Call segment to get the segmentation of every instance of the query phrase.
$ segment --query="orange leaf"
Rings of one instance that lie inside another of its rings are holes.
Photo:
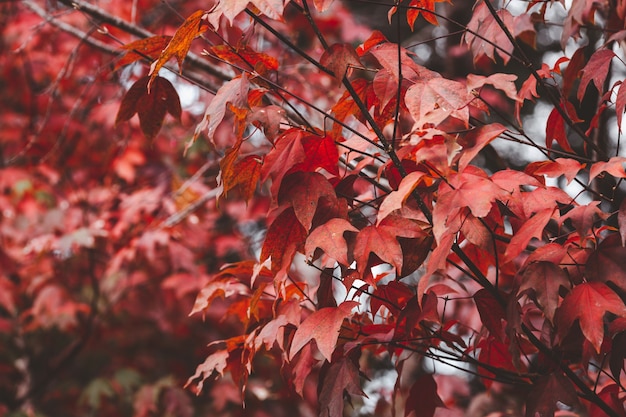
[[[141,59],[148,58],[152,60],[157,59],[169,43],[172,38],[171,36],[163,35],[158,35],[134,41],[122,46],[122,49],[127,51],[121,59],[116,63],[115,68],[116,69],[134,62]]]
[[[407,21],[411,29],[414,30],[414,24],[417,17],[421,14],[426,21],[433,25],[438,26],[437,17],[433,14],[427,11],[435,11],[435,0],[412,0],[407,11]]]
[[[159,71],[167,62],[171,57],[175,56],[179,65],[179,69],[182,73],[182,65],[191,45],[191,42],[205,30],[201,25],[201,21],[206,12],[202,10],[198,10],[186,19],[183,23],[177,30],[172,38],[157,60],[152,65],[150,71],[150,81],[147,88],[151,88],[152,83]]]

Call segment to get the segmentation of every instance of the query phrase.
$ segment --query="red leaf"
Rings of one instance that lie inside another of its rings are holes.
[[[378,224],[390,214],[396,210],[400,210],[405,203],[405,202],[425,174],[419,171],[414,171],[402,179],[397,191],[393,191],[386,196],[381,205],[378,212],[377,219]]]
[[[492,124],[481,126],[472,130],[467,134],[461,137],[458,142],[463,148],[459,162],[459,172],[464,171],[466,167],[478,154],[482,149],[506,130],[504,126],[498,123],[492,123]]]
[[[579,101],[582,101],[588,85],[592,80],[600,96],[603,92],[603,86],[609,70],[611,61],[615,54],[614,52],[608,49],[600,49],[592,55],[582,71],[582,75],[580,84],[578,88],[577,97]]]
[[[564,151],[574,153],[569,143],[567,134],[565,128],[565,123],[563,118],[556,108],[554,108],[547,119],[546,132],[546,146],[548,149],[552,149],[552,143],[554,139]]]
[[[274,147],[265,157],[261,173],[261,180],[265,182],[268,178],[272,178],[272,186],[273,194],[277,195],[282,179],[295,165],[306,161],[306,157],[302,141],[303,132],[298,129],[290,129],[282,134],[276,139]]]
[[[444,218],[453,213],[458,212],[458,208],[468,207],[474,216],[479,218],[486,217],[496,199],[504,198],[509,194],[484,175],[484,173],[476,168],[472,169],[467,169],[452,179],[450,183],[454,188],[446,185],[441,187],[436,211],[443,214]]]
[[[603,240],[594,252],[589,257],[585,269],[587,278],[592,281],[607,282],[611,282],[626,292],[626,248],[620,244],[620,237],[616,234],[612,234]]]
[[[403,256],[401,247],[395,236],[386,229],[382,227],[372,226],[367,226],[359,232],[357,236],[354,251],[354,257],[357,264],[357,268],[362,277],[366,275],[370,253],[373,253],[383,261],[395,267],[398,273],[402,270]]]
[[[227,361],[229,357],[229,352],[226,350],[220,350],[208,356],[204,362],[197,367],[194,375],[190,377],[185,385],[186,388],[198,378],[201,378],[197,383],[197,392],[202,391],[205,380],[209,378],[216,372],[223,376],[227,365]]]
[[[518,77],[512,74],[496,73],[489,76],[485,76],[472,74],[468,74],[467,79],[467,87],[468,91],[479,90],[485,85],[490,85],[504,92],[507,97],[517,102],[522,102],[522,98],[518,97],[517,89],[514,82]]]
[[[571,285],[564,270],[553,263],[545,261],[541,261],[531,263],[520,272],[521,284],[518,290],[518,295],[528,290],[533,294],[542,310],[551,323],[554,323],[554,315],[559,303],[559,290],[561,286],[569,289]]]
[[[545,227],[551,218],[554,211],[551,207],[538,212],[525,222],[519,231],[515,234],[513,236],[505,252],[503,260],[504,263],[511,261],[527,248],[526,247],[533,237],[534,238],[541,239]]]
[[[580,236],[584,237],[588,236],[589,232],[594,228],[597,223],[598,219],[605,219],[609,216],[597,206],[601,203],[598,201],[593,201],[588,204],[576,206],[561,217],[558,222],[561,226],[565,220],[570,219],[574,227]]]
[[[221,17],[223,16],[227,18],[231,27],[233,24],[233,20],[248,7],[250,3],[259,11],[266,16],[275,20],[280,20],[282,17],[285,3],[284,0],[222,0],[217,2],[217,4],[209,13],[207,19],[215,29],[221,28],[219,22]]]
[[[617,384],[610,384],[606,386],[596,395],[606,404],[620,417],[626,417],[625,400],[622,395],[623,391]],[[591,403],[589,409],[589,417],[606,417],[606,412],[594,403]]]
[[[292,340],[289,355],[290,360],[307,344],[315,339],[317,347],[326,360],[330,362],[332,354],[336,347],[340,329],[344,320],[354,314],[353,309],[360,304],[354,301],[346,301],[336,307],[329,307],[323,308],[313,313],[303,321],[297,329]]]
[[[585,167],[585,165],[573,159],[565,158],[558,158],[553,161],[537,161],[529,164],[524,171],[531,175],[545,175],[552,178],[556,178],[564,174],[568,184],[576,177],[579,171]]]
[[[313,171],[321,168],[334,175],[340,174],[338,168],[339,154],[336,143],[331,136],[327,135],[322,137],[314,135],[302,137],[301,141],[305,156],[305,160],[294,166],[294,169],[305,171]]]
[[[592,165],[590,169],[589,180],[589,184],[597,176],[602,172],[606,172],[611,175],[617,178],[626,178],[626,172],[623,165],[626,161],[625,157],[618,156],[610,158],[608,162],[603,161],[597,162]]]
[[[158,75],[159,70],[174,56],[176,57],[181,74],[182,72],[182,65],[191,45],[191,42],[205,30],[206,26],[202,28],[201,21],[206,12],[202,10],[198,10],[188,17],[177,30],[172,38],[157,60],[151,65],[150,74],[150,80],[148,83],[149,90],[154,80]]]
[[[569,331],[574,321],[578,319],[583,335],[594,347],[599,354],[604,338],[604,319],[605,313],[610,312],[622,317],[626,317],[626,306],[619,296],[607,286],[600,282],[587,282],[576,286],[564,299],[561,305],[557,310],[556,315],[557,328],[559,337],[563,340]]]
[[[261,252],[260,261],[263,262],[270,258],[272,263],[272,272],[285,271],[288,269],[296,252],[302,252],[307,237],[307,233],[296,217],[293,208],[289,207],[276,217],[268,229]]]
[[[419,82],[409,87],[405,95],[405,101],[408,109],[418,128],[428,124],[438,125],[449,117],[454,117],[467,125],[469,118],[469,109],[468,104],[475,98],[472,94],[468,93],[466,86],[460,82],[442,78],[433,78],[425,82]]]
[[[348,266],[347,248],[347,244],[344,238],[344,232],[349,231],[357,233],[358,229],[351,225],[346,219],[335,218],[318,227],[313,230],[307,239],[305,246],[305,253],[307,257],[313,256],[315,249],[319,248],[330,257],[334,259],[344,266]]]
[[[147,88],[149,77],[143,77],[135,82],[124,96],[117,115],[115,123],[118,124],[129,119],[137,112],[140,122],[140,126],[145,136],[152,141],[161,129],[166,112],[169,113],[176,118],[180,120],[182,111],[178,94],[170,82],[164,78],[155,76],[152,88],[149,93]]]
[[[367,396],[360,387],[359,379],[360,380],[358,367],[352,359],[348,357],[343,357],[335,363],[331,364],[324,377],[319,383],[320,387],[319,392],[320,417],[340,417],[344,416],[344,394],[350,395]]]
[[[626,111],[626,83],[622,82],[621,81],[616,98],[615,105],[615,109],[618,127],[621,132],[621,126],[624,112]]]
[[[570,380],[560,373],[555,372],[549,375],[541,377],[533,386],[527,398],[526,407],[526,415],[546,417],[554,416],[556,411],[562,409],[562,405],[571,410],[579,410],[580,406],[575,388]]]
[[[327,179],[321,174],[314,172],[308,172],[298,171],[288,175],[282,180],[278,196],[278,205],[288,204],[292,206],[296,216],[304,228],[308,231],[311,227],[312,221],[318,206],[318,202],[322,197],[332,201],[336,200],[335,190]]]
[[[430,374],[424,374],[418,377],[410,389],[406,402],[404,415],[406,417],[410,416],[415,417],[432,417],[435,413],[437,407],[446,407],[437,392],[437,384],[432,375]]]
[[[210,306],[213,300],[217,297],[224,299],[233,297],[234,295],[241,294],[249,294],[249,288],[245,285],[234,278],[224,278],[214,280],[205,285],[197,296],[192,310],[189,314],[190,316],[197,313],[206,311]]]
[[[333,72],[335,78],[340,82],[345,76],[348,77],[350,73],[350,68],[355,67],[357,68],[362,67],[359,57],[352,46],[347,44],[334,44],[325,50],[320,59],[320,64],[326,68]]]
[[[495,61],[495,52],[501,57],[505,64],[510,60],[514,47],[506,35],[485,4],[481,1],[476,3],[471,19],[467,27],[473,32],[465,31],[464,40],[471,48],[475,62],[483,55]],[[535,30],[529,13],[525,13],[514,17],[507,9],[501,9],[496,12],[500,20],[514,37],[519,37],[531,45],[534,41],[534,34]],[[492,42],[484,42],[484,38],[488,39]],[[479,33],[480,37],[473,34],[474,33]],[[494,45],[498,46],[497,50]]]
[[[483,325],[488,329],[490,334],[498,338],[498,340],[504,343],[506,338],[504,331],[504,323],[506,320],[506,315],[504,309],[498,301],[487,289],[481,289],[475,293],[473,297]]]

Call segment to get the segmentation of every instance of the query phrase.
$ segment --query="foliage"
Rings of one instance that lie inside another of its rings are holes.
[[[622,2],[575,0],[566,6],[559,2],[452,2],[414,0],[390,3],[320,0],[218,0],[214,2],[107,1],[21,1],[2,3],[0,186],[0,396],[4,415],[315,415],[339,417],[353,405],[360,414],[432,416],[485,415],[512,409],[517,414],[551,416],[564,410],[583,416],[626,416],[626,210],[620,124],[626,105],[624,50],[626,8]],[[377,389],[375,383],[386,372],[395,380]],[[475,394],[476,386],[490,391],[489,398]],[[545,128],[535,128],[545,108]]]

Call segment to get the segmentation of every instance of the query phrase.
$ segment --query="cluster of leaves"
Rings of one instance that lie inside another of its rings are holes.
[[[346,398],[366,397],[366,380],[375,377],[376,361],[386,360],[398,376],[390,395],[381,397],[375,411],[420,416],[461,414],[472,378],[494,391],[515,392],[527,416],[553,416],[560,408],[592,416],[626,416],[626,208],[620,182],[626,177],[618,139],[612,143],[607,117],[613,112],[619,130],[626,103],[624,83],[611,77],[621,72],[626,10],[621,4],[574,0],[564,13],[558,58],[551,64],[533,59],[540,36],[560,4],[532,2],[517,10],[477,0],[466,23],[456,21],[433,1],[415,0],[390,4],[386,18],[398,25],[438,27],[451,35],[462,29],[461,46],[474,65],[464,74],[453,77],[433,70],[409,48],[391,42],[378,30],[358,40],[343,32],[335,16],[349,12],[333,1],[220,0],[210,8],[190,9],[168,36],[153,35],[80,1],[72,3],[80,12],[143,38],[125,42],[114,75],[137,78],[122,99],[115,120],[102,114],[100,122],[135,133],[134,114],[146,140],[134,136],[126,146],[115,145],[81,126],[58,125],[60,139],[41,128],[20,154],[17,137],[2,152],[20,156],[4,162],[3,255],[2,308],[7,312],[3,335],[17,346],[7,352],[22,352],[29,333],[57,329],[66,337],[77,331],[87,344],[87,329],[106,328],[108,310],[136,317],[151,316],[177,345],[192,323],[178,313],[191,293],[198,292],[190,314],[231,328],[214,337],[186,387],[200,395],[219,376],[254,400],[287,398],[292,391],[303,399],[290,401],[301,413],[317,402],[321,416],[343,416]],[[184,117],[176,87],[164,77],[173,56],[184,79],[214,93],[201,117],[177,148],[158,140],[176,135],[176,126],[162,132],[167,113],[180,120]],[[224,243],[216,226],[218,209],[242,221],[260,219],[268,226],[256,259],[244,259],[244,237],[229,229]],[[144,415],[154,411],[163,386],[176,397],[167,404],[192,407],[170,379],[161,379],[136,392],[135,404],[150,396]],[[517,170],[512,163],[492,161],[500,141],[541,152],[543,157]],[[532,138],[523,113],[539,99],[551,107],[544,134]],[[152,315],[144,310],[155,301],[129,296],[145,286],[161,288],[176,313],[160,304]],[[23,377],[20,407],[30,399],[32,364],[18,365],[31,356],[21,353],[9,368]],[[197,182],[200,155],[208,151],[216,159],[206,183]],[[117,374],[107,381],[110,391],[83,391],[98,398],[125,385]],[[436,373],[441,364],[465,370],[470,379]],[[38,149],[55,162],[32,164]],[[99,26],[104,45],[118,35]],[[77,172],[60,171],[74,154]],[[194,320],[195,344],[207,332]],[[80,158],[94,158],[94,146],[102,150],[90,165]],[[62,93],[64,103],[84,99]],[[52,114],[64,120],[70,107]],[[64,141],[70,130],[75,138],[71,147]],[[172,171],[170,159],[185,172]],[[221,253],[206,253],[218,243]]]

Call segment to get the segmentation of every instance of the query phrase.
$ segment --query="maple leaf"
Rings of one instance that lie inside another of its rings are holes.
[[[588,85],[592,80],[599,94],[603,94],[603,85],[609,70],[612,58],[615,57],[615,53],[608,49],[600,49],[592,55],[582,71],[581,81],[578,88],[577,97],[580,102],[583,98],[587,89]]]
[[[197,313],[206,311],[210,306],[212,302],[216,297],[227,298],[233,297],[234,295],[245,294],[249,294],[249,288],[245,285],[234,278],[221,278],[210,282],[202,288],[200,292],[197,296],[192,310],[189,314],[190,316]]]
[[[306,172],[298,171],[288,175],[282,180],[278,195],[278,204],[281,205],[287,204],[293,207],[295,215],[307,231],[310,230],[315,213],[318,207],[318,203],[321,198],[325,198],[332,201],[336,200],[335,190],[327,179],[321,174],[314,172]]]
[[[626,292],[626,248],[620,244],[620,237],[616,234],[612,234],[603,240],[589,257],[585,269],[586,275],[590,281],[611,282]]]
[[[221,86],[211,101],[206,110],[203,118],[196,128],[194,134],[193,139],[186,145],[186,149],[192,145],[203,130],[207,129],[207,135],[210,141],[213,142],[213,137],[218,126],[224,118],[228,104],[238,107],[244,107],[247,103],[247,95],[249,87],[248,77],[244,74],[227,82]]]
[[[231,26],[235,18],[241,13],[246,10],[249,4],[251,4],[260,12],[271,19],[278,20],[282,18],[285,0],[221,0],[209,11],[207,19],[216,30],[220,27],[219,21],[222,16],[226,17]]]
[[[552,149],[552,143],[555,139],[559,145],[564,151],[573,153],[573,150],[570,145],[565,128],[565,122],[557,108],[554,108],[548,117],[546,127],[546,146],[548,149]]]
[[[580,406],[576,390],[571,381],[559,372],[554,372],[549,375],[543,376],[536,382],[534,383],[526,401],[527,415],[546,417],[554,416],[556,411],[562,409],[563,404],[571,410],[579,410]]]
[[[400,73],[399,66],[402,66],[402,77],[412,82],[420,81],[425,82],[432,78],[442,78],[441,75],[418,64],[411,58],[411,52],[403,48],[400,49],[400,59],[398,59],[398,45],[390,43],[384,43],[370,48],[369,52],[373,55],[383,68],[389,71],[395,79],[397,84],[400,80]]]
[[[320,58],[320,64],[331,71],[334,75],[335,79],[340,83],[344,76],[349,77],[351,67],[362,67],[359,57],[353,47],[347,44],[334,44],[327,48]]]
[[[379,208],[377,219],[377,225],[390,214],[394,211],[401,209],[407,199],[411,194],[422,178],[425,174],[419,171],[414,171],[402,179],[397,191],[393,191],[386,196]]]
[[[359,380],[359,370],[356,364],[350,357],[343,357],[329,366],[322,381],[320,380],[319,398],[320,410],[320,417],[342,417],[344,414],[344,394],[350,395],[367,396],[360,387]]]
[[[344,238],[344,233],[348,231],[358,233],[358,230],[351,223],[346,220],[338,218],[334,218],[322,225],[315,228],[307,238],[305,246],[305,255],[309,258],[313,256],[315,249],[320,248],[325,254],[334,259],[341,264],[348,266],[347,248],[347,244]]]
[[[504,323],[506,315],[504,309],[497,299],[487,290],[483,288],[475,293],[473,297],[475,303],[483,324],[489,330],[490,334],[498,338],[499,341],[505,343]]]
[[[168,44],[159,57],[151,66],[149,76],[148,89],[150,89],[154,80],[158,75],[159,70],[169,61],[171,57],[175,56],[178,63],[180,72],[182,73],[182,65],[191,45],[192,41],[207,29],[200,24],[206,12],[202,10],[198,10],[188,17],[176,31]]]
[[[157,35],[146,38],[137,40],[120,47],[126,51],[123,57],[116,62],[115,69],[117,69],[141,59],[147,59],[156,60],[172,39],[172,36],[162,35]]]
[[[415,19],[421,14],[426,21],[433,25],[438,26],[437,16],[428,11],[435,11],[435,2],[444,0],[412,0],[409,4],[409,8],[407,11],[407,21],[411,29],[414,30]]]
[[[482,56],[486,56],[495,61],[495,52],[501,57],[505,64],[510,60],[514,47],[484,2],[480,0],[474,7],[471,19],[467,26],[471,31],[465,32],[463,39],[471,48],[475,62]],[[514,37],[519,37],[529,43],[533,42],[535,29],[529,14],[523,14],[513,17],[509,11],[505,9],[496,11],[499,19]],[[481,34],[477,37],[474,33]]]
[[[525,167],[525,172],[532,175],[545,175],[552,178],[556,178],[562,175],[564,175],[567,180],[567,184],[570,184],[572,180],[576,177],[579,171],[585,167],[585,165],[576,160],[568,158],[558,158],[554,160],[532,162]]]
[[[609,161],[602,161],[594,163],[590,168],[589,179],[588,181],[589,183],[602,172],[606,172],[611,175],[617,178],[626,178],[626,172],[624,168],[623,164],[626,163],[626,158],[624,157],[615,156],[609,159]]]
[[[507,130],[503,125],[497,123],[481,126],[472,130],[467,134],[461,137],[458,142],[463,148],[459,162],[459,172],[464,171],[467,166],[476,156],[480,151],[501,134]]]
[[[615,102],[615,109],[618,127],[621,132],[621,126],[624,112],[626,111],[626,83],[617,81],[620,83],[618,91]]]
[[[157,135],[161,128],[166,113],[169,113],[176,118],[180,120],[182,112],[180,101],[177,93],[173,86],[167,79],[160,77],[155,77],[153,82],[152,89],[148,92],[148,85],[150,78],[146,76],[136,81],[127,92],[122,101],[115,120],[116,125],[131,118],[136,112],[138,115],[142,131],[147,138],[151,140]]]
[[[521,280],[521,284],[518,290],[518,295],[526,291],[531,292],[536,298],[539,306],[551,323],[554,323],[554,317],[559,301],[560,287],[570,288],[570,283],[565,271],[553,263],[545,261],[538,262],[533,262],[526,266],[519,274]]]
[[[585,282],[575,287],[564,299],[561,305],[556,312],[557,333],[562,340],[566,336],[575,320],[579,320],[580,327],[584,336],[593,346],[598,354],[604,339],[604,317],[606,313],[610,312],[622,317],[626,317],[626,306],[619,296],[606,285],[600,282]]]
[[[197,366],[195,374],[189,378],[184,387],[186,388],[198,378],[201,378],[197,383],[197,392],[202,392],[204,381],[212,376],[216,372],[223,376],[226,368],[229,356],[229,352],[226,350],[220,350],[208,356],[203,363]]]
[[[513,74],[496,73],[489,76],[485,76],[472,74],[468,74],[466,85],[468,91],[479,90],[485,85],[490,85],[499,90],[505,93],[507,97],[519,103],[523,101],[518,95],[514,81],[519,77]]]
[[[506,249],[503,259],[503,262],[509,262],[518,256],[526,247],[533,237],[534,238],[541,239],[545,227],[551,218],[554,212],[554,208],[547,208],[538,212],[526,221],[517,233],[513,235],[509,244]]]
[[[289,358],[290,360],[306,345],[314,339],[318,349],[324,358],[330,363],[332,354],[336,347],[340,329],[344,320],[354,314],[354,309],[360,304],[355,301],[346,301],[335,307],[326,307],[314,312],[301,323],[294,334],[289,351]]]
[[[586,237],[594,227],[598,219],[606,219],[608,215],[601,210],[598,206],[601,202],[597,201],[593,201],[591,203],[574,207],[565,214],[561,216],[558,222],[560,226],[565,221],[569,219],[576,230],[581,237]]]
[[[432,417],[435,413],[437,407],[446,407],[437,392],[437,384],[432,375],[430,374],[424,374],[418,377],[411,387],[408,394],[405,406],[405,417]]]
[[[420,128],[426,124],[432,124],[436,126],[449,117],[454,117],[467,125],[469,118],[469,109],[468,104],[476,98],[468,92],[466,86],[459,82],[443,78],[432,78],[425,82],[418,82],[409,87],[405,95],[406,106],[413,117],[417,128]]]
[[[262,248],[260,258],[261,263],[271,257],[272,271],[286,270],[290,265],[296,252],[302,252],[308,234],[295,215],[293,208],[289,207],[283,211],[277,216],[269,227]]]
[[[401,247],[394,234],[386,228],[371,225],[364,228],[357,234],[354,250],[354,257],[357,264],[357,268],[362,277],[365,277],[369,256],[372,253],[379,257],[382,261],[386,262],[395,267],[398,273],[402,270],[403,256]]]

